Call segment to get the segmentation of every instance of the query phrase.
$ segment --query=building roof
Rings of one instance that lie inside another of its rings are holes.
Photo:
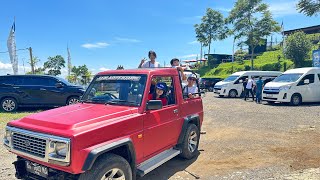
[[[297,31],[302,31],[307,34],[309,34],[320,33],[320,25],[315,25],[317,26],[313,26],[301,28],[289,30],[283,32],[285,36],[286,35],[289,35]]]

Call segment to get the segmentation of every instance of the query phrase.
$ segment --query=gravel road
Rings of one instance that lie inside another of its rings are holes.
[[[204,99],[205,118],[202,130],[207,132],[201,137],[199,157],[188,161],[176,158],[166,163],[139,180],[172,179],[196,179],[197,176],[201,179],[236,179],[297,179],[320,180],[320,104],[309,104],[298,107],[293,107],[281,104],[270,105],[262,104],[257,104],[251,101],[246,102],[240,99],[218,98],[211,93],[207,93]],[[14,170],[12,164],[14,156],[4,150],[3,146],[0,146],[0,179],[14,179]]]

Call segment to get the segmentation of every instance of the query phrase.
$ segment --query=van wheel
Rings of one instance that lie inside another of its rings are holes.
[[[80,101],[79,97],[75,96],[70,97],[67,101],[67,104],[65,105],[70,105],[79,103]]]
[[[291,105],[296,106],[300,105],[302,101],[302,98],[300,94],[295,94],[293,95],[292,95],[290,103]]]
[[[209,92],[213,92],[213,87],[209,87],[208,90]]]
[[[91,169],[80,175],[79,180],[112,180],[116,179],[123,180],[132,180],[132,172],[131,168],[129,164],[123,157],[113,154],[106,154],[101,157],[96,161]]]
[[[198,152],[198,148],[200,136],[200,133],[198,127],[194,124],[190,124],[187,129],[183,142],[182,147],[182,152],[180,156],[186,159],[191,159],[196,156],[197,152]]]
[[[13,98],[4,98],[1,102],[1,110],[7,112],[13,112],[17,110],[18,106],[18,105],[17,101]]]
[[[230,90],[229,93],[229,97],[231,98],[235,98],[237,95],[237,91],[235,90]]]

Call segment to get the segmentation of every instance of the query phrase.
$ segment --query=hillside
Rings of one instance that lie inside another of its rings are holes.
[[[275,51],[271,51],[265,52],[261,55],[256,57],[254,60],[254,68],[255,70],[276,71],[284,71],[285,65],[287,70],[288,69],[293,68],[293,62],[287,59],[284,59],[283,55],[280,49]],[[203,67],[198,70],[198,74],[199,72],[202,77],[217,77],[224,78],[235,72],[239,71],[250,70],[251,65],[251,61],[249,60],[244,60],[241,64],[240,62],[228,63],[223,63],[219,65],[219,66],[215,68],[210,70],[209,67]],[[280,61],[280,65],[279,67],[278,58],[279,54],[281,57]],[[309,61],[305,63],[309,64]],[[310,64],[311,66],[311,61]]]

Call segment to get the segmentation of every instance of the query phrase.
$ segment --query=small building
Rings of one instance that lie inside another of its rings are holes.
[[[232,55],[226,54],[205,54],[204,56],[207,58],[205,59],[209,59],[209,55],[210,56],[211,56],[210,58],[212,58],[216,60],[217,64],[223,63],[226,62],[232,62]]]
[[[284,31],[283,32],[284,35],[287,36],[297,31],[302,31],[307,34],[311,34],[320,33],[320,25],[315,25],[317,26],[313,26],[301,28],[295,29]]]

